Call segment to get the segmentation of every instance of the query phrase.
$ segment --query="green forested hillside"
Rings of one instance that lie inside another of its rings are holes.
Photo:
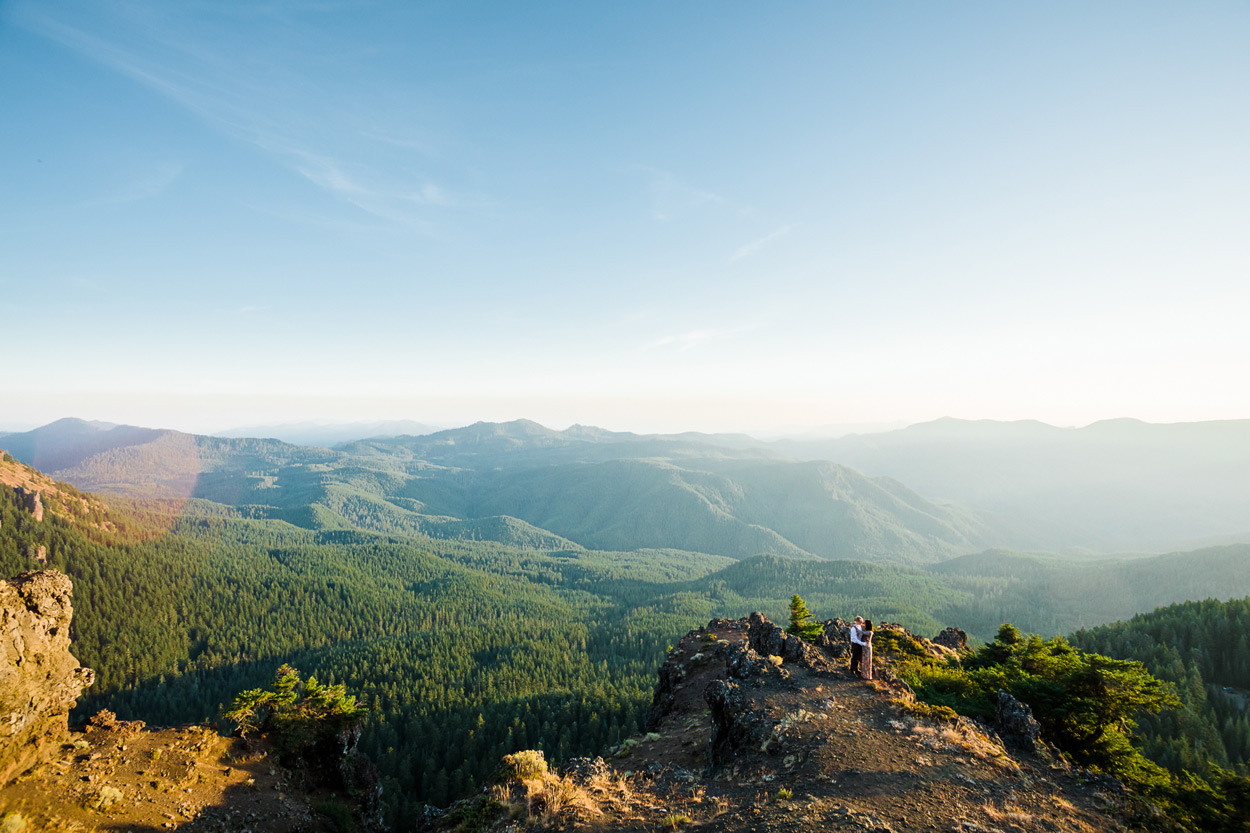
[[[355,442],[336,450],[294,446],[274,440],[221,438],[65,421],[16,437],[21,458],[58,462],[54,475],[83,487],[128,495],[194,497],[236,507],[250,517],[276,519],[312,529],[362,527],[383,533],[493,541],[516,546],[622,550],[672,548],[743,558],[762,553],[824,559],[870,558],[897,563],[929,563],[1012,540],[989,516],[927,501],[892,479],[871,479],[835,463],[789,461],[735,437],[643,436],[576,427],[559,433],[525,420],[500,424],[483,423],[430,435]]]
[[[310,531],[279,522],[235,518],[210,505],[190,503],[168,528],[129,543],[107,546],[93,542],[78,528],[51,514],[37,524],[6,488],[0,500],[0,571],[8,576],[36,566],[29,551],[44,545],[49,566],[64,570],[75,580],[75,654],[99,676],[80,713],[107,706],[121,715],[160,724],[212,719],[237,691],[264,683],[278,664],[289,661],[320,678],[347,683],[372,710],[363,746],[381,765],[393,818],[415,818],[414,805],[426,801],[441,804],[464,794],[493,770],[502,753],[536,745],[555,757],[592,753],[640,728],[664,645],[708,612],[711,605],[656,599],[655,588],[692,579],[727,563],[725,559],[688,553],[607,553],[522,551],[491,544],[408,539],[355,531]]]
[[[310,466],[300,469],[308,498],[334,498],[279,510],[251,504],[233,507],[200,499],[145,505],[109,498],[110,533],[98,525],[103,507],[78,518],[49,513],[36,523],[8,487],[0,491],[0,576],[37,567],[32,553],[43,545],[49,566],[66,571],[75,582],[75,652],[99,677],[79,713],[103,707],[156,724],[213,719],[237,691],[267,683],[278,665],[287,661],[325,681],[346,683],[371,709],[363,746],[381,766],[391,819],[414,818],[414,805],[462,796],[491,771],[502,753],[525,747],[544,748],[553,759],[594,752],[640,728],[666,644],[715,615],[736,617],[756,608],[783,619],[793,592],[801,592],[818,618],[862,614],[929,634],[953,624],[987,640],[1003,620],[1047,634],[1061,632],[1074,609],[1090,612],[1092,624],[1110,620],[1104,576],[1117,569],[1122,603],[1130,605],[1176,586],[1211,595],[1245,580],[1247,553],[1233,548],[1193,553],[1181,561],[1192,576],[1173,578],[1179,556],[1085,565],[996,552],[926,569],[859,560],[825,561],[763,556],[741,559],[674,549],[591,551],[504,519],[525,547],[482,540],[435,538],[400,525],[387,534],[360,527],[392,525],[384,507],[395,505],[371,492],[380,482],[366,465],[346,482],[313,487]]]
[[[1250,545],[1241,544],[1153,556],[1095,559],[992,551],[954,559],[928,568],[933,574],[942,576],[954,585],[974,591],[974,601],[945,609],[945,617],[964,624],[965,629],[980,634],[991,633],[1001,622],[1014,621],[1030,632],[1052,635],[1119,620],[1175,602],[1213,597],[1227,599],[1250,594]]]
[[[1128,621],[1077,632],[1071,639],[1081,649],[1141,661],[1158,677],[1173,683],[1181,700],[1182,708],[1143,718],[1138,729],[1148,756],[1177,772],[1184,769],[1206,774],[1212,764],[1227,768],[1232,766],[1245,773],[1250,761],[1250,597],[1222,602],[1213,599],[1177,604],[1133,617]]]

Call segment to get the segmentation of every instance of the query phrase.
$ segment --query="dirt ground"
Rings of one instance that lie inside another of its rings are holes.
[[[338,812],[334,797],[306,793],[287,770],[275,764],[266,748],[219,736],[206,726],[147,731],[141,723],[112,722],[108,727],[73,733],[72,743],[63,746],[61,756],[30,771],[0,790],[0,831],[7,833],[117,831],[273,831],[279,833],[327,833],[337,829],[328,816]]]

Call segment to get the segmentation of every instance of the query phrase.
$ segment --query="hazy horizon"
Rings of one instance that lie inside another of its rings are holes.
[[[274,428],[293,429],[337,429],[386,423],[421,423],[429,429],[426,433],[463,428],[481,422],[497,424],[523,420],[535,422],[551,430],[564,431],[578,425],[617,432],[662,435],[688,433],[725,434],[742,434],[764,441],[787,439],[834,439],[855,434],[885,433],[928,423],[951,419],[964,422],[1015,423],[1038,423],[1059,429],[1078,430],[1098,423],[1128,420],[1154,425],[1188,424],[1192,422],[1226,422],[1239,420],[1184,421],[1172,423],[1155,423],[1130,416],[1117,417],[1073,425],[1061,425],[1033,419],[1010,420],[968,419],[946,416],[914,423],[853,423],[810,426],[784,426],[774,429],[713,429],[691,425],[663,428],[578,422],[546,422],[522,415],[506,419],[474,419],[451,423],[439,423],[409,418],[345,420],[299,419],[221,426],[210,429],[201,429],[192,424],[173,424],[150,421],[134,421],[130,422],[67,415],[38,424],[0,422],[0,434],[23,433],[47,426],[62,419],[79,419],[83,421],[181,432],[206,436],[264,436],[260,433],[246,434],[239,432]]]
[[[207,432],[309,419],[333,423],[404,418],[445,426],[520,418],[642,432],[695,430],[777,435],[840,425],[908,425],[947,416],[1076,426],[1124,416],[1161,424],[1249,417],[1250,247],[1249,109],[1250,5],[1227,3],[870,4],[499,4],[232,2],[206,4],[9,1],[0,5],[0,182],[0,296],[11,347],[0,424],[36,426],[66,416]]]

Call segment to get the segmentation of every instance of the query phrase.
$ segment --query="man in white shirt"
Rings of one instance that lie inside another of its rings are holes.
[[[865,621],[862,616],[856,616],[850,628],[851,653],[850,666],[851,675],[860,676],[863,651],[865,643],[862,637],[862,629]]]

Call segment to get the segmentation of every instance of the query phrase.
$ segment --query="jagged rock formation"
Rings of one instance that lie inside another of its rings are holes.
[[[37,490],[31,491],[18,485],[15,490],[23,508],[32,515],[35,522],[42,522],[44,514],[44,508],[41,497],[41,493]]]
[[[932,639],[932,643],[948,648],[957,652],[963,652],[968,650],[967,645],[967,633],[960,629],[952,627],[948,627]]]
[[[70,626],[72,619],[72,585],[67,576],[53,570],[27,572],[7,582],[0,580],[0,785],[58,752],[61,744],[68,739],[68,715],[83,689],[94,681],[94,671],[81,666],[70,652]]]
[[[1030,747],[1036,744],[1041,734],[1041,726],[1034,717],[1030,706],[1017,700],[1014,696],[1003,690],[998,690],[994,722],[1000,733]]]
[[[822,632],[813,643],[824,650],[828,655],[834,658],[850,657],[850,646],[849,633],[851,623],[839,618],[823,622],[823,628]]]
[[[797,635],[787,633],[784,629],[768,620],[762,613],[754,612],[749,617],[748,641],[752,649],[765,656],[780,656],[783,661],[800,663],[804,667],[811,667],[814,657],[813,648]]]

